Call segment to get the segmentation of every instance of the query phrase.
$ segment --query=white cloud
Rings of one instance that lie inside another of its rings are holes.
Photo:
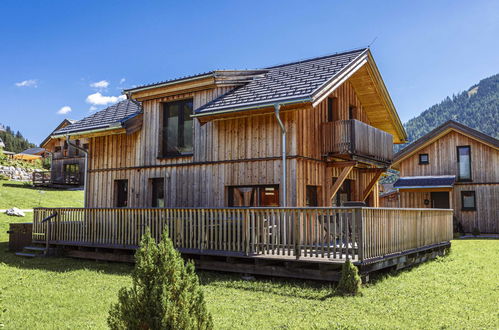
[[[105,80],[100,80],[102,81],[95,82],[90,84],[90,87],[94,88],[103,89],[107,88],[109,86],[109,82]]]
[[[26,80],[19,82],[18,82],[14,84],[18,87],[35,87],[35,89],[38,85],[37,84],[37,80],[35,79],[29,79],[31,80]]]
[[[59,114],[63,115],[68,113],[72,111],[71,107],[69,106],[65,106],[61,107],[58,111],[57,114]]]
[[[89,108],[89,112],[92,112],[97,110],[98,108],[96,106],[92,106]]]
[[[95,93],[87,96],[86,101],[88,103],[95,106],[98,105],[106,105],[116,103],[118,102],[126,99],[126,95],[114,96],[105,96],[100,93],[101,92],[97,92]]]
[[[125,78],[121,78],[119,84],[123,84],[126,80]]]

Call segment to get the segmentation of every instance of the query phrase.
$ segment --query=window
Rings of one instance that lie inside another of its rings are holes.
[[[357,110],[355,106],[350,105],[349,108],[349,119],[356,119],[356,112]]]
[[[77,148],[73,148],[75,149],[74,152],[77,157],[79,155],[79,151],[81,151]],[[79,147],[80,145],[80,140],[78,139],[76,140],[75,141],[75,145]]]
[[[419,163],[420,165],[424,165],[429,164],[429,155],[427,154],[419,154]]]
[[[83,148],[86,150],[90,149],[89,148],[89,144],[88,143],[84,143],[86,144],[83,144]]]
[[[79,173],[79,165],[78,163],[75,163],[71,164],[64,164],[64,171],[66,174],[70,174]]]
[[[475,191],[461,191],[461,195],[462,209],[464,211],[472,211],[476,210],[476,200]]]
[[[338,120],[337,115],[337,98],[335,97],[329,97],[327,103],[327,121],[330,122],[337,120]]]
[[[163,207],[165,206],[164,193],[164,179],[162,178],[153,178],[152,180],[151,178],[152,193],[152,197],[151,206],[154,207]]]
[[[163,105],[162,142],[162,156],[171,156],[192,154],[193,148],[193,119],[190,117],[193,111],[193,103],[192,99],[166,103]]]
[[[61,146],[56,146],[54,150],[56,152],[61,152],[62,149]]]
[[[118,207],[127,207],[128,205],[128,180],[115,180],[114,188],[115,190],[115,206]]]
[[[471,171],[471,150],[470,146],[458,146],[457,149],[457,153],[458,159],[457,157],[458,165],[458,180],[461,181],[470,181],[472,180]]]
[[[72,184],[79,183],[80,179],[79,177],[80,173],[79,163],[73,163],[71,164],[64,164],[63,171],[64,171],[63,175],[64,179],[64,183],[68,184]]]
[[[271,206],[279,206],[279,187],[276,185],[271,185],[267,186],[234,186],[228,187],[228,205],[231,207],[248,207]]]
[[[318,206],[318,186],[306,186],[306,206],[309,207],[314,207]]]

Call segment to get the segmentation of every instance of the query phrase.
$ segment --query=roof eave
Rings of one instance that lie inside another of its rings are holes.
[[[265,108],[272,107],[276,104],[279,104],[283,106],[296,104],[303,103],[311,103],[313,99],[309,96],[304,97],[296,98],[293,99],[287,98],[275,99],[269,102],[261,102],[239,107],[227,107],[220,110],[215,110],[198,113],[190,116],[196,118],[221,115],[223,114],[240,112]]]
[[[210,73],[186,78],[169,81],[162,83],[155,84],[139,87],[127,89],[123,89],[123,93],[128,96],[132,94],[133,93],[137,93],[143,91],[159,88],[177,84],[192,81],[199,80],[211,77],[214,77],[215,73],[214,72],[210,72]]]

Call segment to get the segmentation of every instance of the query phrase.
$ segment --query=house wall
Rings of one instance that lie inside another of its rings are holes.
[[[472,182],[457,182],[451,193],[451,206],[454,210],[455,217],[463,226],[465,231],[470,232],[476,227],[483,233],[499,233],[499,151],[474,139],[455,131],[452,131],[400,163],[400,176],[458,175],[457,151],[456,146],[471,145],[472,175]],[[419,192],[405,192],[401,191],[400,196],[401,207],[431,207],[423,203],[429,193]],[[475,191],[476,197],[476,211],[462,211],[461,191]],[[430,165],[418,165],[420,153],[428,153]]]
[[[83,153],[75,148],[69,145],[66,151],[64,151],[64,139],[51,139],[44,147],[52,154],[51,171],[51,179],[52,183],[63,183],[64,179],[64,164],[79,164],[79,172],[80,182],[83,186],[85,171],[85,158]],[[89,142],[85,137],[80,140],[80,146],[82,147]],[[55,152],[55,147],[61,147],[61,152]]]
[[[218,207],[227,206],[226,187],[232,185],[281,184],[281,131],[273,113],[212,121],[203,125],[194,120],[194,151],[192,156],[159,158],[162,103],[182,99],[193,98],[195,109],[228,91],[230,87],[226,87],[147,100],[143,102],[143,126],[141,130],[130,135],[122,134],[92,137],[90,143],[88,207],[109,207],[114,205],[114,179],[129,179],[129,207],[150,207],[150,178],[165,178],[165,204],[170,207],[191,206]],[[283,111],[281,116],[287,131],[287,184],[288,188],[287,205],[304,207],[306,198],[305,189],[307,184],[320,186],[322,205],[329,205],[328,190],[332,184],[332,178],[339,176],[341,168],[327,167],[320,150],[320,124],[327,120],[327,106],[325,101],[317,107]],[[339,119],[347,119],[349,104],[357,107],[356,118],[368,122],[352,87],[348,81],[331,94],[338,97]],[[361,191],[373,174],[354,169],[350,175],[356,191]],[[377,187],[371,197],[373,204],[377,204]]]

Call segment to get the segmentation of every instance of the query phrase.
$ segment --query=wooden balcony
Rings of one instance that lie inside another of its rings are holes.
[[[346,157],[350,159],[357,157],[387,164],[391,163],[393,159],[393,138],[391,134],[366,124],[366,123],[356,120],[342,120],[323,123],[321,129],[323,154],[340,157]]]
[[[448,245],[453,236],[452,225],[452,210],[348,207],[336,208],[147,208],[107,208],[103,209],[79,208],[34,208],[33,241],[51,246],[76,247],[76,255],[86,248],[110,249],[109,256],[121,249],[130,250],[136,249],[143,234],[149,228],[157,241],[166,228],[176,248],[184,254],[195,255],[253,258],[287,262],[300,261],[320,263],[343,263],[347,258],[362,266],[409,253],[418,253],[440,246]],[[230,271],[230,264],[222,269]]]
[[[41,186],[64,185],[83,185],[83,176],[78,173],[63,173],[63,175],[58,178],[54,178],[51,173],[51,171],[43,171],[41,172],[33,172],[32,177],[32,181],[34,186]]]

